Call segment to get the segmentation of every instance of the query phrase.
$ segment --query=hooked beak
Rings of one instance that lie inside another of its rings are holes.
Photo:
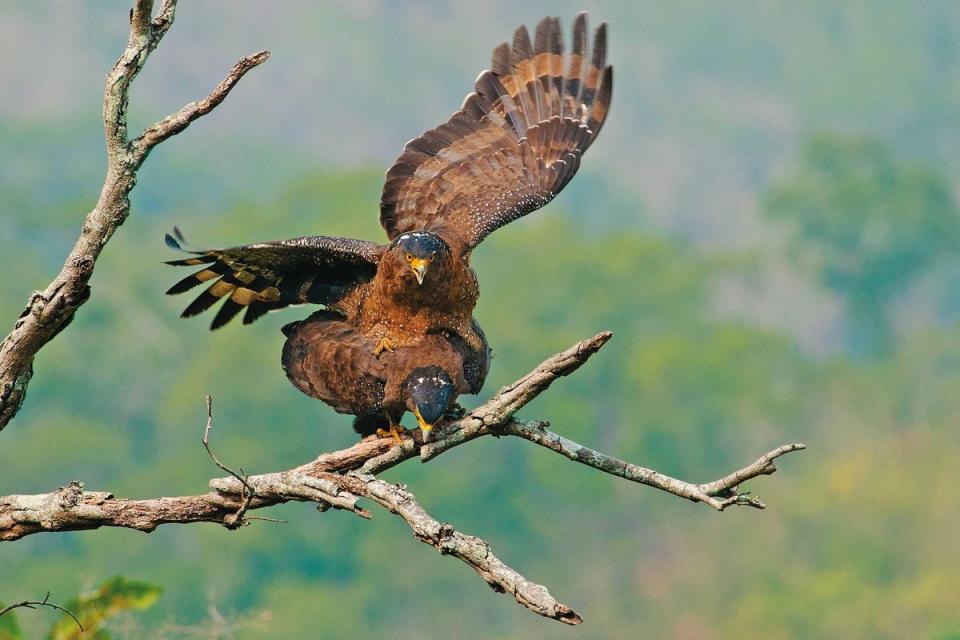
[[[417,408],[414,408],[414,413],[422,433],[424,443],[428,443],[432,441],[432,435],[433,425],[427,424]]]
[[[428,261],[421,258],[415,258],[409,261],[411,270],[412,270],[417,280],[418,285],[422,285],[423,280],[427,271],[428,265]]]

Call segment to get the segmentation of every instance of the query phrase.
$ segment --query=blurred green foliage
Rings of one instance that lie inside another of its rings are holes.
[[[907,286],[928,266],[942,257],[955,255],[960,236],[960,210],[955,204],[947,178],[933,167],[897,158],[891,148],[880,140],[871,137],[818,135],[804,146],[800,166],[793,177],[769,190],[766,207],[770,216],[788,221],[793,230],[792,254],[829,289],[845,297],[853,320],[851,338],[855,347],[872,354],[887,349],[891,338],[888,318],[889,302],[906,291]]]
[[[11,611],[0,617],[0,640],[22,640],[22,632],[18,623],[15,611]],[[4,603],[0,603],[0,609],[2,609],[7,605]]]
[[[87,593],[83,593],[59,606],[66,610],[52,626],[46,636],[47,640],[109,640],[112,636],[103,628],[105,623],[119,614],[129,611],[142,611],[154,605],[162,592],[162,588],[140,581],[133,581],[119,575],[108,580],[95,589]],[[0,617],[0,640],[20,640],[25,637],[17,621],[16,610],[12,610]],[[38,609],[44,605],[36,605]]]
[[[76,621],[72,616],[64,614],[47,635],[48,640],[82,640],[86,638],[94,638],[98,640],[108,640],[111,636],[102,628],[107,621],[122,612],[134,610],[139,611],[148,609],[156,603],[163,591],[160,587],[141,581],[129,580],[119,575],[107,581],[91,592],[82,594],[68,601],[64,607],[76,616]]]

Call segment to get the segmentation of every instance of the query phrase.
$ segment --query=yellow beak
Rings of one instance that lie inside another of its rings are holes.
[[[424,442],[429,442],[431,439],[431,432],[433,428],[433,425],[427,424],[421,415],[418,409],[414,407],[414,413],[417,420],[420,428],[422,432]]]
[[[428,268],[428,261],[421,258],[414,258],[409,261],[410,267],[417,279],[418,285],[422,285],[422,283]]]

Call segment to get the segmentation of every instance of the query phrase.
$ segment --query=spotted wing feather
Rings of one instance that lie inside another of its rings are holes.
[[[245,309],[243,324],[250,324],[267,312],[293,304],[309,303],[329,305],[339,300],[358,285],[372,279],[376,272],[383,247],[367,241],[320,236],[311,236],[214,250],[188,251],[193,257],[166,262],[178,266],[196,266],[202,268],[171,286],[167,294],[180,294],[209,281],[209,286],[185,308],[182,317],[195,316],[223,301],[211,324],[211,329],[220,328]],[[166,235],[167,245],[182,251],[183,236],[175,228],[174,235]]]
[[[583,152],[591,145],[605,121],[612,95],[612,67],[606,65],[606,24],[601,24],[594,36],[592,51],[587,53],[586,16],[580,13],[574,24],[572,52],[565,57],[558,18],[545,18],[537,25],[533,42],[525,26],[516,30],[511,44],[503,43],[494,50],[490,69],[481,73],[462,107],[450,120],[407,144],[404,152],[387,173],[381,201],[380,221],[391,239],[405,232],[426,229],[458,238],[473,248],[496,229],[549,203],[577,172]]]

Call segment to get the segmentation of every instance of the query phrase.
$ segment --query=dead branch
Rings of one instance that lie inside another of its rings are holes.
[[[698,485],[680,480],[641,466],[630,463],[579,444],[547,429],[550,423],[511,420],[501,426],[485,427],[474,432],[471,438],[483,435],[510,435],[522,438],[551,450],[569,459],[618,477],[659,489],[695,502],[704,502],[720,512],[730,505],[745,505],[762,509],[766,506],[760,500],[745,493],[736,493],[740,484],[760,475],[768,475],[777,471],[772,460],[787,453],[804,449],[805,445],[799,443],[784,445],[764,455],[756,462],[716,481]],[[445,450],[450,446],[433,448],[429,443],[420,450],[421,459],[426,462]]]
[[[194,120],[208,113],[221,103],[244,74],[267,59],[270,53],[265,51],[241,59],[208,97],[190,104],[146,129],[142,135],[131,141],[127,135],[127,113],[130,85],[174,22],[177,0],[164,0],[157,16],[153,19],[153,0],[136,0],[130,19],[130,32],[126,47],[104,82],[103,120],[107,152],[107,172],[98,201],[86,217],[79,237],[56,278],[42,291],[34,291],[12,330],[0,344],[0,431],[16,415],[25,398],[26,390],[33,373],[33,359],[38,352],[71,322],[78,308],[86,302],[90,294],[89,282],[99,255],[116,230],[126,220],[130,210],[129,195],[136,182],[137,173],[151,149],[164,140],[182,131]]]
[[[430,516],[404,487],[377,480],[370,476],[359,475],[367,484],[367,497],[402,518],[410,527],[417,539],[436,548],[440,553],[458,558],[475,570],[494,591],[511,594],[523,606],[539,615],[573,625],[581,624],[583,618],[567,606],[556,601],[544,586],[529,581],[495,556],[488,543],[477,537],[462,534],[446,523],[441,523]]]
[[[141,136],[130,143],[135,157],[141,162],[153,147],[170,137],[183,131],[195,120],[210,112],[222,102],[233,88],[246,73],[267,60],[270,55],[270,51],[262,51],[240,59],[227,74],[223,81],[204,99],[189,103],[176,112],[146,128]]]
[[[424,445],[418,430],[398,445],[390,438],[368,438],[344,450],[325,453],[309,463],[287,471],[255,475],[237,474],[219,462],[218,466],[232,475],[211,480],[209,494],[136,500],[114,498],[110,493],[85,491],[77,481],[48,494],[0,496],[0,541],[12,541],[34,533],[120,527],[148,532],[167,523],[213,522],[224,525],[240,511],[255,510],[290,501],[316,502],[322,512],[330,508],[349,511],[368,520],[371,514],[357,504],[360,499],[367,498],[403,517],[419,539],[471,565],[494,588],[513,595],[520,604],[544,616],[575,625],[582,619],[567,606],[557,603],[542,586],[530,582],[492,555],[486,542],[460,533],[428,516],[408,491],[376,479],[375,475],[416,456],[425,463],[448,449],[485,435],[519,437],[598,470],[722,510],[731,505],[766,506],[738,488],[748,480],[775,472],[774,459],[805,447],[801,444],[787,444],[771,451],[753,463],[718,480],[701,484],[688,483],[585,447],[547,429],[548,423],[514,419],[515,413],[549,387],[559,377],[568,375],[581,366],[612,337],[605,331],[547,359],[532,372],[500,390],[490,400],[440,431],[437,441]],[[207,447],[212,416],[208,406],[208,421],[204,440]]]
[[[72,618],[79,628],[80,632],[84,632],[84,627],[74,613],[66,608],[49,601],[51,593],[48,591],[42,601],[22,601],[7,606],[0,610],[0,617],[17,608],[24,608],[33,609],[45,607],[60,611]]]

